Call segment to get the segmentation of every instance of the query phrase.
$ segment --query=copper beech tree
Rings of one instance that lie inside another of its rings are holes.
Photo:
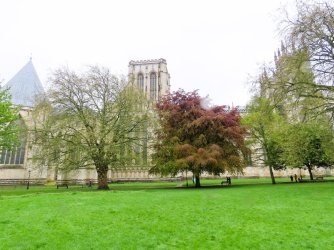
[[[201,98],[196,91],[187,93],[183,89],[163,97],[157,105],[158,118],[160,122],[160,128],[157,132],[157,141],[154,147],[153,161],[154,165],[151,169],[151,173],[174,176],[182,172],[192,172],[196,180],[196,187],[200,187],[200,177],[203,172],[218,175],[227,171],[230,173],[241,173],[245,164],[245,160],[249,151],[246,146],[244,140],[246,133],[245,128],[240,125],[240,118],[239,113],[235,110],[228,112],[224,110],[224,106],[217,106],[210,108],[206,108],[202,105],[205,99]]]

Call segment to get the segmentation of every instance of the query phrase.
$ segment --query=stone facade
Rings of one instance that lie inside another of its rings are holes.
[[[33,146],[30,133],[26,132],[21,139],[21,145],[16,147],[11,151],[1,148],[0,149],[0,179],[15,180],[25,179],[29,178],[37,181],[38,182],[45,182],[49,177],[47,168],[37,168],[32,161],[33,151]],[[20,120],[19,121],[20,125],[26,128],[30,128],[34,125],[31,116],[34,104],[34,102],[38,96],[44,93],[44,90],[30,57],[30,59],[27,64],[23,66],[21,70],[3,86],[4,90],[8,88],[12,98],[12,103],[15,105],[21,106],[19,113]]]
[[[97,180],[97,174],[95,168],[84,168],[69,172],[64,173],[58,172],[54,166],[36,166],[32,160],[34,150],[39,150],[34,146],[32,134],[27,133],[25,139],[20,148],[22,155],[20,162],[15,162],[16,156],[12,157],[13,151],[3,150],[3,154],[8,161],[0,162],[0,181],[11,180],[24,180],[29,178],[33,182],[43,183],[58,179],[80,179],[85,180],[90,179]],[[152,60],[130,61],[128,78],[130,83],[136,86],[145,92],[147,97],[153,101],[157,101],[170,90],[170,77],[167,67],[167,63],[165,59]],[[21,106],[20,115],[22,125],[28,128],[34,126],[31,114],[33,109],[35,97],[44,92],[43,87],[39,79],[31,59],[4,87],[9,87],[13,104]],[[115,170],[110,170],[108,174],[109,179],[114,181],[119,180],[158,180],[158,176],[149,175],[148,171],[149,167],[138,167],[130,166],[126,168]],[[14,159],[12,164],[10,158]]]
[[[24,154],[23,161],[18,164],[13,159],[13,164],[9,161],[0,163],[0,181],[11,180],[21,180],[30,178],[31,182],[45,183],[56,179],[65,180],[69,179],[84,180],[97,180],[97,174],[95,168],[83,168],[73,171],[65,173],[58,172],[54,167],[46,166],[35,166],[32,160],[33,152],[38,149],[34,147],[32,135],[27,132],[25,140],[21,147]],[[153,101],[157,101],[164,95],[170,92],[170,76],[168,72],[166,60],[163,59],[153,60],[130,61],[128,66],[129,70],[128,77],[130,83],[136,86],[140,89]],[[32,97],[43,91],[36,72],[30,59],[29,63],[9,82],[19,93],[14,92],[12,94],[22,107],[20,115],[23,126],[30,127],[34,126],[31,114],[33,109],[32,105]],[[109,170],[108,177],[111,181],[144,181],[165,180],[160,176],[150,175],[148,171],[149,167],[140,167],[130,166],[122,169]],[[257,166],[249,166],[244,169],[244,174],[234,176],[234,178],[249,177],[270,177],[268,168],[264,166],[259,165]],[[302,169],[286,169],[288,170],[274,171],[275,177],[287,177],[295,174],[304,176],[308,176],[308,172]],[[334,169],[317,168],[313,171],[315,176],[319,175],[323,176],[334,175]],[[30,92],[31,98],[24,93],[15,84],[22,86]],[[217,176],[203,174],[202,178],[220,178]],[[24,103],[18,98],[24,94],[25,98]],[[237,107],[240,112],[245,112],[244,107]],[[184,173],[176,177],[183,178],[187,175]],[[187,173],[188,178],[192,176],[192,173]],[[231,175],[226,172],[226,176]]]
[[[128,66],[129,70],[128,77],[129,81],[136,86],[145,93],[147,97],[153,101],[157,101],[164,95],[170,92],[170,76],[167,67],[167,63],[165,59],[158,59],[154,60],[150,60],[130,61]]]

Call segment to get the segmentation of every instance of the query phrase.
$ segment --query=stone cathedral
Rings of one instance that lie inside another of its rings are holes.
[[[33,182],[40,183],[44,183],[58,179],[80,179],[85,180],[90,179],[94,180],[97,178],[95,169],[86,168],[73,171],[69,173],[56,173],[55,169],[47,167],[41,169],[35,166],[32,161],[32,142],[29,133],[21,141],[21,146],[13,148],[12,150],[0,149],[0,185],[1,180],[16,183],[28,178]],[[164,95],[170,92],[170,76],[167,67],[167,63],[165,59],[157,59],[155,60],[150,60],[130,61],[128,67],[128,75],[129,83],[135,85],[144,92],[149,99],[153,101],[158,101]],[[28,63],[11,79],[1,88],[8,88],[12,97],[12,103],[21,107],[19,115],[22,125],[27,127],[32,126],[31,112],[34,107],[36,97],[44,93],[43,86],[39,78],[31,59]],[[116,171],[110,170],[108,174],[111,180],[132,180],[155,179],[160,178],[157,176],[148,175],[148,167],[132,167],[130,166]]]
[[[38,183],[43,184],[49,181],[73,179],[76,180],[96,180],[97,177],[95,168],[84,168],[67,173],[60,173],[51,167],[37,168],[32,161],[33,151],[32,153],[33,145],[31,136],[28,132],[21,140],[21,145],[10,150],[10,151],[0,147],[0,185],[5,183],[24,184],[28,178],[33,183]],[[134,85],[144,92],[147,97],[153,101],[158,101],[164,95],[170,92],[170,75],[167,68],[167,64],[166,59],[149,60],[130,61],[128,67],[128,77],[129,83]],[[36,97],[44,93],[43,86],[38,76],[31,59],[30,59],[26,65],[11,79],[1,88],[9,88],[13,104],[22,107],[19,113],[20,119],[20,124],[28,128],[34,124],[31,118],[31,113],[34,107]],[[109,179],[113,181],[137,181],[161,180],[160,176],[148,175],[148,166],[129,166],[122,169],[110,170],[108,174]],[[244,169],[244,176],[260,177],[258,176],[268,177],[269,173],[268,168],[263,166],[249,166]],[[287,170],[275,171],[275,177],[286,176],[297,172],[288,168]],[[323,170],[320,174],[333,175],[334,169],[330,170]],[[303,170],[303,175],[307,174]],[[209,178],[214,176],[205,176]]]

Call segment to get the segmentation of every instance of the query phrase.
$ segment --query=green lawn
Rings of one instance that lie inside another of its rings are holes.
[[[216,187],[196,189],[192,188],[161,188],[180,186],[181,183],[171,183],[163,184],[149,183],[113,184],[110,191],[98,191],[88,188],[74,187],[57,189],[53,186],[36,187],[26,190],[22,187],[0,187],[0,249],[334,249],[334,182],[322,183],[307,183],[270,185],[268,179],[241,180],[232,180],[232,187]],[[219,181],[202,181],[208,185],[219,184]]]

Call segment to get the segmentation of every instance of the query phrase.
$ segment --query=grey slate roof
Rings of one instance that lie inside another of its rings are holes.
[[[42,85],[40,81],[31,59],[30,59],[28,63],[10,80],[4,85],[4,88],[9,88],[9,91],[12,97],[12,103],[15,105],[20,105],[26,107],[33,107],[35,103],[36,96],[43,94],[44,90]]]

